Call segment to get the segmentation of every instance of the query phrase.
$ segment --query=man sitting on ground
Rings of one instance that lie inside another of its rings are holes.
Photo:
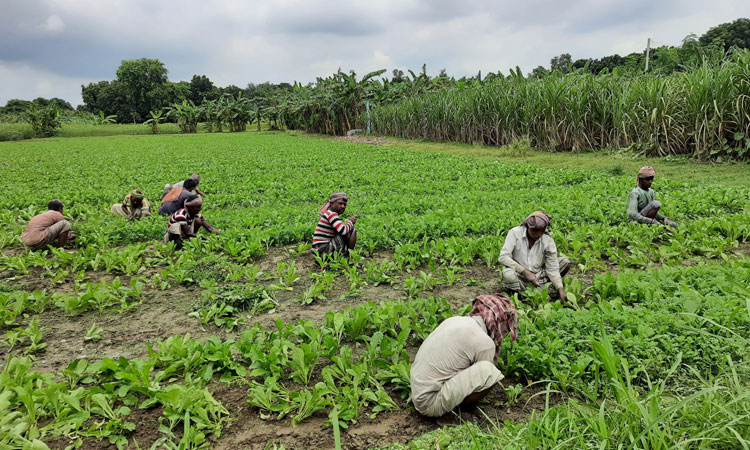
[[[473,307],[468,316],[457,316],[446,319],[424,340],[415,357],[410,373],[412,400],[417,411],[426,416],[439,418],[437,423],[442,425],[451,422],[453,409],[458,407],[461,419],[468,419],[467,411],[475,406],[504,377],[495,363],[500,352],[502,340],[510,333],[512,342],[517,338],[518,317],[513,303],[507,298],[499,294],[478,296],[473,303]]]
[[[76,236],[71,232],[71,223],[65,219],[63,213],[64,204],[55,198],[48,203],[48,211],[37,215],[32,218],[23,232],[21,236],[22,242],[32,250],[36,250],[44,248],[51,244],[62,248],[69,241],[74,241]]]
[[[189,179],[195,180],[195,187],[192,189],[193,193],[201,196],[205,196],[205,194],[197,188],[200,181],[200,177],[197,173],[193,173]],[[176,188],[180,188],[184,187],[184,183],[188,180],[183,180],[172,185],[166,184],[164,188],[164,192],[163,197],[167,195],[172,189]]]
[[[555,290],[548,287],[548,292],[552,298],[559,297],[563,302],[568,300],[562,279],[569,269],[569,260],[565,257],[558,257],[556,244],[547,230],[552,218],[545,212],[540,210],[531,214],[518,226],[511,229],[508,233],[498,259],[499,263],[506,267],[502,272],[503,287],[508,291],[517,293],[526,289],[530,284],[540,288],[542,284],[551,283]]]
[[[320,219],[314,231],[313,239],[312,250],[318,253],[333,253],[341,251],[347,256],[349,251],[355,247],[357,238],[357,233],[354,225],[358,218],[356,214],[350,218],[345,222],[340,218],[340,214],[343,214],[346,208],[348,200],[348,196],[343,192],[334,192],[319,210]]]
[[[151,205],[140,190],[134,190],[127,194],[122,203],[112,205],[111,212],[116,215],[126,217],[130,220],[137,220],[151,215]]]
[[[636,222],[644,224],[662,224],[666,226],[677,227],[677,223],[660,214],[661,203],[655,200],[655,191],[651,188],[655,175],[655,169],[651,166],[645,166],[640,169],[637,178],[637,186],[631,190],[628,199],[628,203],[627,214],[629,222]]]
[[[182,249],[185,240],[195,237],[200,228],[203,227],[208,231],[220,235],[219,231],[208,223],[200,212],[202,208],[202,198],[196,195],[191,195],[184,203],[184,208],[180,209],[171,215],[168,222],[168,227],[163,239],[166,244],[171,241],[175,242],[177,249]]]
[[[175,187],[165,196],[161,199],[161,205],[158,211],[159,215],[170,215],[182,208],[186,199],[191,196],[195,195],[195,189],[196,183],[195,179],[190,178],[185,181],[184,186]]]

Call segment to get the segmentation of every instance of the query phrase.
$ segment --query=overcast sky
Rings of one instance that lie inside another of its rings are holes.
[[[704,34],[710,27],[750,15],[750,0],[632,0],[628,1],[562,0],[491,1],[487,0],[372,0],[368,1],[252,0],[0,0],[0,106],[12,98],[61,97],[75,106],[81,103],[81,84],[113,79],[121,60],[144,57],[157,58],[167,66],[170,81],[190,80],[194,74],[205,74],[218,86],[233,84],[242,87],[251,82],[310,82],[341,69],[363,75],[371,70],[396,68],[418,70],[426,62],[429,74],[436,75],[443,67],[453,76],[502,71],[519,65],[526,74],[539,65],[548,66],[551,57],[568,52],[576,59],[642,51],[649,36],[659,44],[678,45],[688,33]]]

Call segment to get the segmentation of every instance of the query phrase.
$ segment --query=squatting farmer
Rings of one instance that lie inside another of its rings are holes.
[[[197,173],[193,173],[188,179],[191,179],[195,181],[194,187],[190,189],[193,193],[202,196],[206,195],[201,191],[197,187],[200,181],[200,177]],[[186,179],[173,184],[165,184],[163,193],[163,197],[167,195],[169,192],[175,188],[183,188],[185,183]]]
[[[182,186],[173,187],[162,199],[158,212],[161,215],[171,215],[183,207],[185,200],[189,197],[196,195],[196,189],[197,183],[195,179],[190,178],[185,180]]]
[[[71,224],[63,215],[64,204],[59,200],[53,199],[48,204],[48,211],[37,215],[32,218],[23,232],[22,231],[21,239],[24,244],[32,250],[36,250],[44,248],[48,245],[54,245],[58,247],[62,247],[69,241],[75,241],[76,235],[71,232]]]
[[[184,203],[184,207],[171,215],[168,222],[168,227],[163,239],[165,243],[175,242],[177,250],[183,247],[184,241],[196,237],[196,233],[203,227],[208,231],[219,235],[220,233],[217,229],[208,223],[200,212],[202,208],[202,198],[196,195],[191,195]]]
[[[343,192],[333,192],[319,210],[319,214],[320,218],[314,231],[313,238],[312,250],[318,253],[330,253],[341,252],[347,256],[349,251],[355,247],[357,239],[357,232],[354,226],[358,217],[356,214],[352,216],[345,222],[341,219],[340,215],[344,213],[346,209],[348,200],[348,195]]]
[[[127,194],[124,198],[122,203],[117,203],[112,206],[111,211],[114,215],[127,217],[130,220],[139,220],[144,217],[147,217],[151,215],[151,206],[149,202],[141,191],[136,189]]]
[[[532,213],[518,226],[511,229],[507,235],[498,260],[505,267],[502,271],[502,278],[503,288],[510,292],[520,293],[530,285],[540,288],[543,284],[552,283],[546,287],[551,298],[559,298],[563,302],[567,301],[567,294],[564,288],[562,278],[568,272],[570,265],[569,259],[563,256],[558,257],[557,246],[547,230],[552,218],[544,211],[540,210]]]
[[[655,175],[655,169],[651,166],[644,166],[639,171],[637,177],[637,186],[632,189],[628,197],[627,217],[629,222],[636,222],[644,224],[662,224],[666,226],[677,227],[677,223],[660,214],[661,203],[655,200],[655,191],[651,188]]]
[[[426,416],[438,418],[438,424],[444,425],[454,421],[453,409],[458,408],[458,414],[464,421],[471,417],[470,411],[504,376],[496,366],[496,360],[500,352],[502,340],[510,333],[512,342],[517,338],[518,317],[513,302],[500,294],[479,296],[474,300],[472,309],[467,316],[457,316],[446,319],[427,337],[418,350],[410,372],[412,400],[417,411]]]

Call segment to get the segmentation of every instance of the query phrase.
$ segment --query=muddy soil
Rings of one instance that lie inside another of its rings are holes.
[[[174,285],[163,291],[150,284],[146,287],[140,304],[122,313],[110,309],[103,312],[91,311],[71,317],[56,307],[23,320],[22,325],[36,317],[42,327],[47,348],[35,355],[34,367],[39,371],[54,372],[62,370],[75,359],[85,358],[92,362],[105,357],[116,359],[120,357],[133,358],[147,355],[147,344],[152,344],[172,336],[188,334],[200,340],[213,335],[225,339],[239,336],[245,327],[241,325],[230,333],[211,324],[205,325],[187,315],[201,298],[202,289],[197,286]],[[333,430],[325,425],[327,414],[319,414],[291,428],[289,420],[262,419],[258,411],[247,404],[247,389],[240,383],[211,385],[216,397],[231,413],[221,437],[209,437],[217,449],[262,449],[283,445],[286,449],[333,448]],[[249,325],[258,322],[269,327],[277,317],[285,321],[310,320],[322,324],[328,311],[343,310],[358,303],[408,299],[402,288],[405,272],[394,285],[365,286],[357,297],[345,297],[348,287],[345,276],[339,275],[324,300],[302,305],[300,298],[311,282],[309,273],[321,271],[309,254],[292,255],[288,248],[271,248],[267,255],[256,261],[262,271],[275,274],[277,261],[294,259],[300,278],[289,290],[274,291],[274,295],[279,304],[275,310],[244,318]],[[354,449],[377,447],[397,442],[406,442],[437,427],[434,421],[421,416],[395,393],[391,394],[401,409],[370,418],[371,411],[363,411],[357,423],[342,431],[343,448]],[[420,292],[419,297],[432,295],[446,298],[455,307],[463,306],[480,294],[498,291],[498,272],[483,265],[466,266],[459,280],[451,286],[439,285],[430,291]],[[525,389],[520,400],[509,408],[503,390],[497,389],[479,406],[484,413],[477,412],[476,418],[480,422],[524,419],[534,409],[544,408],[544,399],[538,396],[526,402],[539,389],[532,386]],[[158,431],[161,408],[139,410],[134,408],[128,419],[138,425],[130,437],[131,447],[148,448],[163,435]],[[72,281],[55,284],[38,271],[22,277],[14,277],[6,272],[0,275],[3,284],[28,290],[45,289],[49,292],[70,293],[74,288]],[[85,438],[80,449],[112,449],[117,448],[105,439]],[[102,329],[101,339],[84,341],[85,332],[95,324]],[[47,442],[50,448],[64,448],[72,442],[64,437]],[[90,273],[90,281],[112,280],[114,275],[103,273]],[[0,360],[5,361],[10,353],[7,344],[0,344]],[[393,258],[393,254],[377,254],[374,259]],[[130,282],[129,276],[119,276],[124,285]],[[22,349],[15,348],[12,353],[21,355]],[[279,282],[274,279],[262,282],[267,284]],[[416,348],[408,350],[413,356]]]

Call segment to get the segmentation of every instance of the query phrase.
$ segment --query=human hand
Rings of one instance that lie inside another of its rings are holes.
[[[534,273],[527,269],[524,269],[524,271],[520,273],[524,278],[535,286],[540,287],[539,281]]]
[[[567,294],[563,286],[558,289],[558,293],[560,298],[561,303],[564,303],[568,301]]]
[[[354,224],[354,222],[355,224],[358,218],[358,215],[356,214],[352,216],[351,216],[349,220]]]
[[[664,223],[665,226],[669,226],[675,228],[679,225],[676,222],[669,219],[665,218]]]
[[[220,231],[218,229],[214,229],[212,230],[216,235],[220,235]]]

